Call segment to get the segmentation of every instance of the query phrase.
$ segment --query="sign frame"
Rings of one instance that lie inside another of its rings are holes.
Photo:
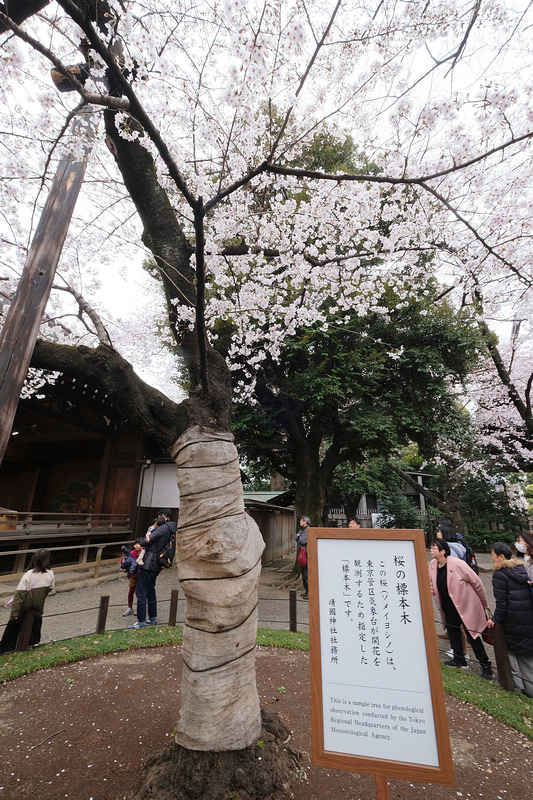
[[[378,529],[352,529],[308,528],[308,554],[310,645],[312,743],[312,761],[315,765],[376,775],[377,785],[383,787],[383,782],[391,777],[451,786],[455,783],[435,622],[427,566],[424,530]],[[344,540],[413,542],[413,546],[428,675],[438,761],[438,765],[419,764],[353,753],[339,752],[325,749],[322,662],[322,637],[320,615],[321,602],[319,584],[318,541],[323,539],[330,540]]]

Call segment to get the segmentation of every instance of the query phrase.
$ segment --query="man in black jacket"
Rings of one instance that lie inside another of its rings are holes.
[[[170,519],[172,511],[165,507],[158,512],[156,524],[149,529],[144,539],[140,543],[144,551],[137,561],[139,565],[139,574],[137,588],[137,622],[130,628],[137,629],[157,624],[157,601],[155,587],[157,577],[161,570],[159,555],[167,549],[176,531],[176,523]],[[148,622],[146,616],[147,606],[148,608]]]

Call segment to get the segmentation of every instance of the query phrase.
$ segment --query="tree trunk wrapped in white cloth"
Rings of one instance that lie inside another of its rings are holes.
[[[255,647],[257,631],[257,593],[264,542],[255,521],[245,513],[238,458],[232,435],[194,426],[177,441],[173,454],[177,464],[181,503],[177,543],[177,557],[180,586],[186,594],[186,617],[183,640],[182,702],[176,737],[177,743],[194,750],[238,750],[257,742],[261,728],[260,709],[255,677]]]

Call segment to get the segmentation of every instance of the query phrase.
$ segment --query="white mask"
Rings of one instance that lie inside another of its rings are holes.
[[[524,544],[520,542],[515,542],[515,547],[517,551],[523,554],[527,553],[527,546]]]

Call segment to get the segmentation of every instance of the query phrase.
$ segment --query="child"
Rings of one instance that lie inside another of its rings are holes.
[[[42,618],[46,597],[55,588],[55,576],[51,568],[52,564],[51,552],[47,549],[40,549],[33,554],[29,564],[30,568],[22,577],[13,596],[10,618],[4,631],[0,645],[0,654],[15,650],[25,614],[30,610],[34,610],[34,617],[29,644],[34,647],[39,644],[41,637]]]
[[[132,608],[134,596],[136,592],[138,579],[138,568],[137,560],[141,551],[141,546],[138,540],[134,545],[134,549],[130,552],[126,546],[121,547],[124,556],[119,567],[127,572],[129,589],[128,592],[128,608],[123,612],[123,616],[128,616],[134,613]]]

